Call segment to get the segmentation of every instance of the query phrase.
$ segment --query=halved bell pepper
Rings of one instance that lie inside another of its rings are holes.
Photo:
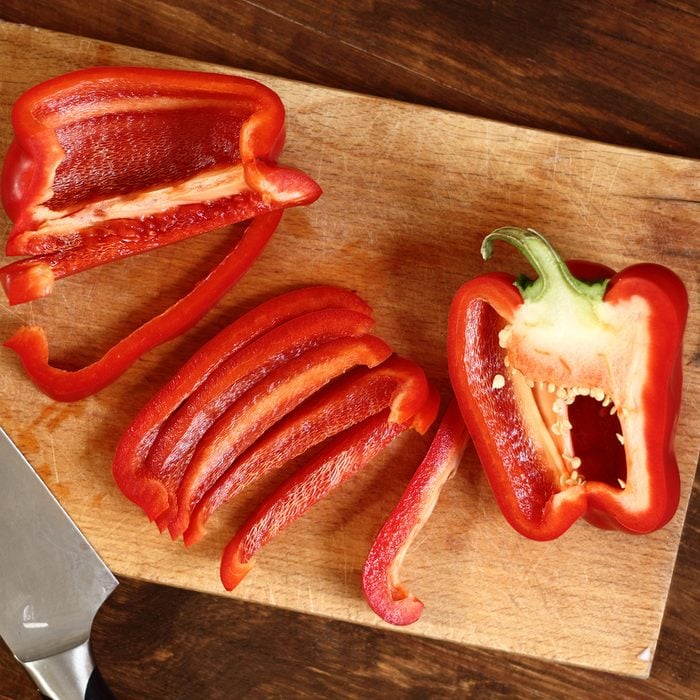
[[[490,257],[495,239],[513,244],[535,268],[536,280],[496,273],[482,275],[464,284],[456,294],[449,313],[448,360],[450,377],[462,413],[499,506],[508,522],[522,535],[542,541],[560,536],[581,516],[600,527],[645,534],[664,526],[675,513],[679,500],[679,475],[673,444],[680,404],[682,379],[682,341],[688,310],[688,295],[682,282],[673,271],[656,264],[635,264],[617,273],[591,263],[565,263],[542,236],[533,231],[506,227],[487,235],[481,248],[484,259]]]
[[[439,396],[433,389],[416,412],[415,405],[403,415],[392,415],[388,409],[368,418],[335,437],[312,460],[297,471],[265,500],[240,528],[225,548],[221,559],[220,574],[223,585],[228,590],[234,589],[252,568],[254,555],[280,531],[301,516],[313,505],[326,496],[363,468],[401,433],[411,428],[423,434],[434,421],[439,407]]]
[[[0,269],[0,279],[11,303],[21,303],[50,293],[56,279],[106,262],[145,251],[274,210],[312,202],[322,193],[318,185],[302,172],[275,164],[284,142],[284,107],[275,92],[256,81],[223,74],[131,67],[98,67],[65,74],[31,88],[16,101],[11,115],[15,136],[5,160],[2,176],[2,201],[14,224],[5,247],[9,256],[34,256]]]
[[[365,562],[362,574],[362,587],[365,598],[374,612],[387,622],[402,626],[414,623],[421,617],[424,604],[400,583],[400,569],[404,558],[411,544],[429,519],[445,484],[455,473],[459,466],[469,441],[469,436],[457,402],[452,399],[441,421],[427,453],[414,473],[401,498],[383,525],[372,545]]]

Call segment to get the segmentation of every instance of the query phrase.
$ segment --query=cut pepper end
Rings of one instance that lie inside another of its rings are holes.
[[[254,566],[252,558],[245,562],[241,561],[240,556],[240,550],[238,538],[234,538],[225,549],[221,557],[220,570],[220,576],[222,583],[227,591],[232,591],[247,575]]]
[[[4,289],[10,305],[20,304],[47,296],[53,291],[55,284],[55,276],[50,266],[42,262],[21,262],[12,263],[0,269],[0,282]]]

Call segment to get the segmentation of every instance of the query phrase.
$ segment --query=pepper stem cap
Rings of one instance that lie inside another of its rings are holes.
[[[602,301],[609,280],[586,282],[573,276],[565,262],[544,236],[531,228],[502,227],[495,230],[484,238],[481,248],[481,255],[486,260],[492,256],[494,241],[501,240],[514,246],[525,257],[539,275],[533,280],[521,274],[514,283],[525,301],[536,302],[545,297],[573,295],[594,302]]]

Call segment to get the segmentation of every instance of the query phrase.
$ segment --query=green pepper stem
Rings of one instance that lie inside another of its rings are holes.
[[[512,227],[500,227],[484,238],[481,248],[482,257],[486,260],[493,255],[493,241],[500,240],[509,243],[518,249],[536,271],[538,276],[534,281],[522,275],[514,282],[524,299],[533,302],[554,294],[563,295],[573,295],[586,298],[594,302],[602,300],[608,280],[590,283],[580,280],[572,275],[565,262],[546,239],[535,230]]]

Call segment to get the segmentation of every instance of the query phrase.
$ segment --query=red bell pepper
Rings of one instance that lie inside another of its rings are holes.
[[[312,460],[295,473],[266,499],[249,519],[243,524],[224,550],[221,561],[220,574],[223,585],[228,590],[234,589],[252,568],[254,555],[280,531],[302,515],[313,505],[362,469],[374,457],[400,434],[411,427],[421,433],[426,431],[435,419],[439,404],[438,393],[432,390],[429,397],[413,416],[394,416],[402,422],[393,421],[388,410],[374,415],[337,436]]]
[[[113,382],[144,354],[155,347],[176,337],[195,325],[212,307],[244,274],[261,253],[274,231],[282,215],[281,210],[256,217],[248,226],[241,239],[214,269],[180,300],[118,342],[96,361],[80,369],[68,370],[50,365],[48,342],[44,330],[37,326],[23,327],[3,344],[18,354],[28,376],[45,394],[58,401],[76,401],[99,391]]]
[[[420,618],[424,604],[400,583],[400,567],[408,549],[431,515],[444,485],[455,474],[469,441],[469,436],[457,402],[453,400],[448,407],[425,457],[417,468],[400,500],[382,527],[372,545],[363,568],[362,577],[362,587],[366,600],[374,612],[387,622],[401,626],[411,624]]]
[[[77,71],[49,80],[25,92],[14,105],[12,116],[15,138],[8,151],[2,174],[2,202],[14,224],[7,242],[6,254],[34,256],[0,269],[0,277],[11,303],[20,303],[50,293],[57,278],[284,207],[312,203],[322,192],[316,183],[301,172],[274,164],[284,144],[284,108],[277,94],[256,81],[222,74],[128,67],[104,67]]]
[[[189,546],[203,537],[205,522],[220,505],[234,497],[261,477],[304,453],[312,447],[389,407],[395,422],[401,422],[400,418],[417,412],[427,399],[428,388],[424,373],[413,363],[398,356],[393,356],[372,369],[358,369],[330,385],[281,420],[238,458],[205,494],[194,509],[187,529],[184,533],[185,544]]]
[[[599,526],[645,534],[663,526],[675,513],[679,499],[679,475],[673,447],[682,385],[682,339],[688,311],[688,295],[682,282],[671,270],[656,264],[635,264],[610,277],[606,268],[571,263],[568,267],[543,237],[531,230],[503,228],[486,237],[481,252],[486,259],[491,255],[494,239],[510,242],[530,261],[539,276],[533,281],[497,273],[479,276],[460,287],[449,310],[448,361],[450,376],[460,408],[499,506],[509,523],[521,534],[541,541],[562,535],[580,516]]]
[[[164,425],[199,387],[225,362],[248,345],[287,321],[318,310],[333,309],[342,317],[348,310],[356,320],[360,316],[370,316],[371,308],[353,292],[329,286],[316,286],[293,291],[271,299],[256,307],[233,322],[200,348],[139,412],[120,440],[113,464],[113,475],[120,489],[153,520],[161,518],[167,513],[175,501],[175,492],[179,477],[166,486],[167,474],[151,471],[147,462],[150,452]],[[359,332],[363,332],[366,323],[360,319]]]

